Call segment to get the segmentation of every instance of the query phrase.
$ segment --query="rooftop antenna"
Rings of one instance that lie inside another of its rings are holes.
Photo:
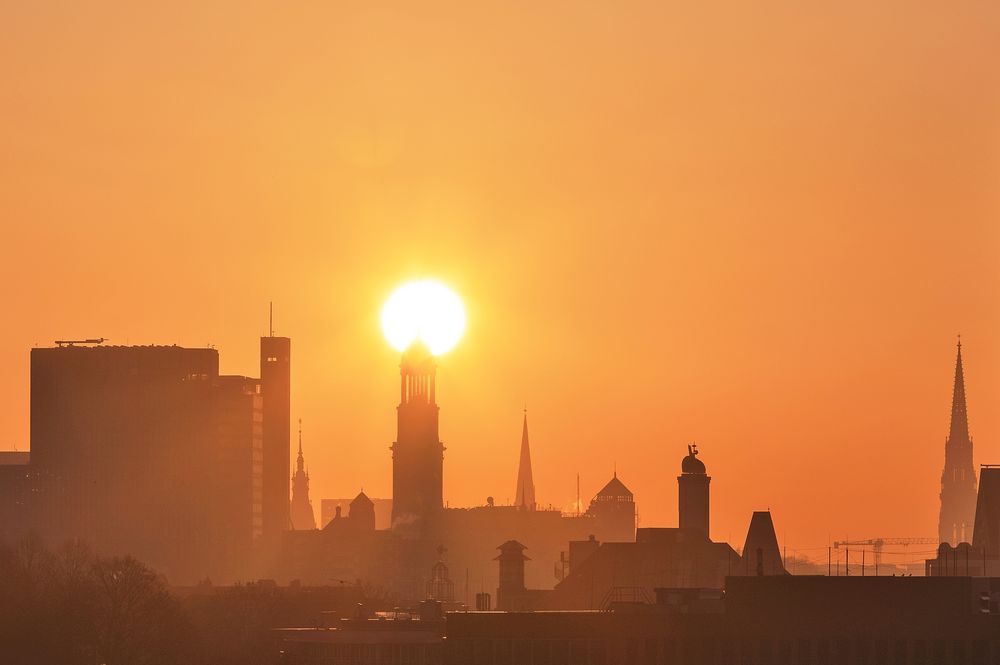
[[[576,487],[577,491],[576,502],[576,509],[577,517],[579,517],[581,512],[580,493],[580,476],[578,471],[576,479],[577,480]]]
[[[273,301],[269,301],[269,336],[273,338]]]

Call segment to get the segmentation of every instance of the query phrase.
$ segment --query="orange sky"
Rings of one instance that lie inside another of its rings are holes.
[[[106,336],[116,343],[215,344],[225,372],[254,374],[269,298],[275,301],[277,333],[293,337],[294,417],[303,417],[314,498],[389,493],[398,358],[378,332],[378,308],[396,283],[419,275],[441,277],[465,297],[470,318],[466,339],[440,363],[438,391],[446,453],[445,494],[453,506],[512,496],[523,404],[529,411],[537,491],[540,501],[569,505],[579,470],[587,498],[607,480],[614,464],[639,501],[641,525],[676,525],[676,475],[686,442],[698,441],[712,478],[713,536],[741,544],[752,509],[772,508],[781,540],[791,549],[826,545],[828,538],[934,535],[956,332],[963,333],[976,463],[1000,458],[1000,307],[1000,5],[992,3],[845,2],[820,11],[790,0],[771,3],[610,3],[410,2],[278,3],[5,3],[0,10],[0,176],[5,324],[0,329],[0,447],[28,447],[28,348],[63,337]]]

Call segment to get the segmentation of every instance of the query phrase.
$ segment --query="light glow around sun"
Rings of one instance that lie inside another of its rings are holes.
[[[402,353],[418,340],[424,343],[434,356],[442,355],[454,347],[465,331],[466,319],[463,303],[457,294],[439,281],[428,279],[405,283],[392,293],[382,309],[381,322],[383,333],[390,345]]]

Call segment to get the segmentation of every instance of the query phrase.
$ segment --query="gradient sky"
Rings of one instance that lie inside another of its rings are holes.
[[[257,375],[257,337],[266,331],[267,301],[275,300],[276,332],[293,337],[293,418],[303,417],[313,498],[389,494],[399,356],[380,337],[378,309],[396,284],[413,277],[440,277],[463,295],[470,315],[467,336],[440,364],[438,393],[446,452],[445,496],[455,506],[513,497],[522,408],[528,404],[538,500],[566,507],[573,501],[577,471],[587,499],[617,470],[637,497],[641,526],[676,525],[676,477],[686,443],[697,440],[712,478],[713,536],[741,545],[752,509],[772,508],[780,540],[791,549],[825,546],[829,538],[935,535],[939,482],[948,423],[956,333],[963,333],[975,462],[1000,462],[1000,72],[1000,5],[994,2],[765,3],[428,2],[258,3],[1,3],[0,8],[0,177],[5,325],[0,326],[0,448],[28,447],[29,348],[66,337],[106,336],[116,343],[216,344],[224,372]]]

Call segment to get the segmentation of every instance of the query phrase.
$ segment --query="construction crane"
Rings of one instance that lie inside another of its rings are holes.
[[[939,539],[935,538],[928,538],[913,537],[909,538],[880,538],[852,541],[834,541],[833,548],[838,549],[842,547],[859,546],[867,546],[871,547],[874,553],[876,566],[881,563],[881,559],[882,549],[884,545],[897,545],[905,547],[911,545],[939,545]]]

